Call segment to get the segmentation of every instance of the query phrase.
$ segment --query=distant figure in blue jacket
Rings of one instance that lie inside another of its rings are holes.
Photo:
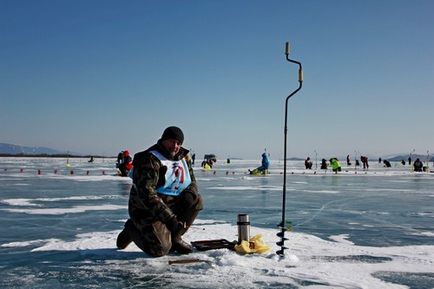
[[[260,166],[261,170],[268,170],[270,163],[270,161],[266,152],[265,151],[262,155],[261,168]]]
[[[250,174],[257,175],[265,175],[268,173],[268,169],[270,164],[270,161],[268,156],[266,152],[265,151],[262,155],[262,157],[261,166],[251,171],[249,169]]]

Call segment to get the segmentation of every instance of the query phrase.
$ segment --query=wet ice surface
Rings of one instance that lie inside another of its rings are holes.
[[[289,162],[287,181],[287,218],[292,224],[293,231],[287,233],[285,258],[279,258],[274,252],[278,250],[277,224],[281,217],[282,179],[282,162],[273,162],[270,175],[265,177],[253,177],[247,174],[247,169],[257,167],[259,161],[234,161],[230,164],[218,163],[213,171],[195,170],[201,192],[205,200],[205,208],[184,238],[188,241],[224,238],[231,241],[237,239],[236,217],[238,213],[248,213],[252,222],[251,235],[262,234],[265,241],[272,249],[267,254],[242,256],[226,249],[194,253],[186,256],[174,255],[150,259],[133,244],[123,251],[116,250],[115,241],[127,216],[127,202],[131,180],[114,176],[114,160],[97,160],[91,165],[84,159],[70,159],[68,168],[64,159],[24,159],[2,158],[0,162],[0,288],[154,288],[158,286],[171,288],[434,288],[434,207],[433,174],[411,172],[408,168],[397,164],[389,170],[373,164],[368,172],[349,168],[337,175],[322,171],[304,171],[301,162]],[[170,260],[199,259],[195,264],[169,265]]]

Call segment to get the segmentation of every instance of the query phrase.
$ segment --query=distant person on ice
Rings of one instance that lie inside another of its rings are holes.
[[[414,171],[418,172],[422,172],[423,164],[418,157],[414,162],[413,164],[414,170]]]
[[[346,158],[347,166],[351,166],[350,158],[350,154],[349,156],[348,154]]]
[[[361,156],[361,161],[363,165],[363,169],[368,169],[369,167],[368,161],[368,157],[364,156]]]
[[[181,146],[184,140],[184,135],[180,128],[172,126],[165,129],[161,137],[156,144],[144,151],[138,153],[134,155],[133,185],[130,192],[128,208],[130,218],[125,224],[123,231],[117,237],[117,247],[124,250],[132,241],[142,250],[151,256],[160,257],[174,251],[180,254],[187,254],[192,252],[192,245],[182,240],[182,236],[189,228],[194,221],[199,212],[203,208],[202,199],[199,193],[191,164],[191,158],[188,150]]]
[[[330,161],[330,165],[332,166],[333,173],[334,172],[337,174],[338,171],[341,171],[341,167],[340,163],[337,158],[332,158],[328,161]]]
[[[117,156],[116,167],[116,168],[120,168],[119,167],[123,160],[123,153],[125,152],[121,151],[120,151]]]
[[[250,174],[257,175],[264,175],[268,173],[268,169],[270,164],[270,161],[268,156],[266,152],[265,152],[261,155],[262,159],[261,162],[261,166],[251,171],[249,169]]]
[[[312,160],[311,162],[310,157],[306,157],[308,158],[305,160],[305,169],[312,169]]]
[[[127,176],[129,172],[133,167],[132,159],[130,155],[128,150],[126,150],[122,152],[122,155],[120,163],[118,164],[118,168],[121,176]],[[119,159],[119,156],[118,157]]]
[[[324,170],[327,170],[328,167],[326,159],[323,158],[321,162],[321,164],[320,168]]]
[[[195,153],[193,153],[192,158],[192,163],[193,167],[195,163],[195,157],[196,157]]]
[[[388,168],[392,167],[391,166],[390,162],[387,160],[383,160],[384,166]]]

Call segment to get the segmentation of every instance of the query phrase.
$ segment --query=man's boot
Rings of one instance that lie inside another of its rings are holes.
[[[182,212],[178,212],[177,217],[178,215],[178,220],[184,223],[184,228],[175,235],[172,235],[172,246],[170,251],[176,251],[181,254],[188,254],[193,252],[193,248],[192,245],[182,240],[181,236],[187,231],[194,221],[198,214],[201,209],[202,211],[202,200],[200,196],[195,203],[192,198],[189,202],[192,206],[188,209],[184,209]]]
[[[175,251],[179,253],[180,254],[188,254],[193,252],[193,250],[192,245],[188,243],[183,240],[182,239],[180,235],[177,236],[172,238],[172,246],[171,251]]]
[[[121,232],[118,236],[117,239],[116,244],[118,249],[124,249],[133,241],[130,235],[128,227],[130,226],[132,221],[129,219],[126,223],[123,230]]]
[[[183,219],[186,221],[184,222],[185,226],[184,229],[178,232],[176,236],[172,236],[172,246],[171,251],[176,251],[181,254],[188,254],[193,252],[193,248],[192,245],[184,241],[181,237],[189,228],[195,219],[199,212],[198,210],[190,213],[186,216],[185,215]]]

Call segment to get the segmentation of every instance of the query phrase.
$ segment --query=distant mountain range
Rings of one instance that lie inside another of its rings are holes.
[[[425,155],[416,154],[412,154],[411,157],[412,161],[416,160],[418,158],[422,161],[426,161],[427,159],[428,156],[429,158],[429,162],[434,161],[434,156],[425,154]],[[405,154],[407,155],[399,155],[387,158],[383,158],[391,161],[399,161],[403,160],[407,162],[409,157],[409,154]]]
[[[64,151],[46,147],[33,147],[4,143],[0,143],[0,155],[59,155],[80,156],[84,155],[72,152]],[[403,160],[407,162],[408,160],[409,154],[395,154],[397,155],[386,156],[382,158],[391,161],[399,161]],[[412,161],[416,160],[418,158],[422,161],[426,161],[428,155],[412,154]],[[294,157],[288,157],[288,160],[293,160],[297,161],[300,160],[304,160],[304,158]],[[432,162],[434,161],[434,155],[429,155],[429,161]],[[370,162],[375,159],[370,158]],[[346,159],[343,156],[342,159]],[[236,157],[231,159],[237,159]],[[94,157],[99,157],[98,155]]]
[[[0,143],[0,154],[19,155],[44,155],[42,154],[51,155],[65,154],[68,152],[45,147],[33,147],[17,145],[4,143]]]

